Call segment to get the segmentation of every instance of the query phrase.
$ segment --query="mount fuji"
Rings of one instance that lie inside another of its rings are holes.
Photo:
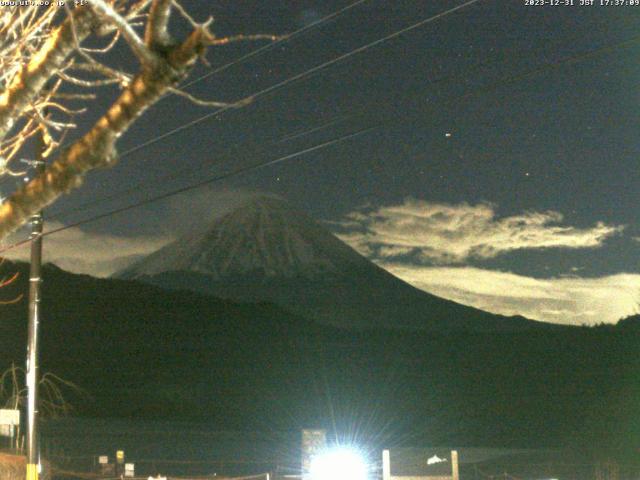
[[[450,330],[493,331],[519,330],[549,325],[519,317],[496,315],[440,298],[413,287],[379,267],[355,251],[306,214],[293,208],[279,197],[264,194],[252,197],[247,201],[211,223],[206,230],[186,235],[160,249],[116,274],[116,278],[137,280],[170,289],[195,291],[226,299],[254,302],[270,302],[311,320],[344,328],[381,328],[444,331]]]

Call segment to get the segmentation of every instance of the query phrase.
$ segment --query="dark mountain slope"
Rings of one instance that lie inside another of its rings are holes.
[[[365,328],[376,327],[439,331],[458,329],[478,331],[496,331],[554,327],[520,317],[507,317],[492,314],[443,299],[419,290],[398,279],[360,255],[302,212],[296,211],[277,197],[262,195],[254,198],[215,221],[204,231],[188,235],[164,247],[116,275],[124,279],[135,279],[173,289],[198,291],[219,297],[252,302],[267,301],[275,303],[299,315],[328,324],[348,328]]]
[[[547,446],[551,445],[625,447],[640,444],[640,334],[616,329],[570,329],[501,333],[473,333],[461,331],[437,333],[390,330],[343,330],[312,323],[270,304],[239,304],[189,292],[170,292],[132,281],[100,280],[47,267],[45,273],[41,338],[43,371],[53,371],[85,388],[94,400],[73,398],[79,414],[95,416],[178,419],[198,419],[223,429],[295,429],[307,426],[334,427],[366,435],[458,445]],[[26,306],[24,302],[0,308],[0,364],[23,363],[26,338]],[[0,292],[7,298],[26,288],[26,265],[4,266],[21,270],[20,284]]]

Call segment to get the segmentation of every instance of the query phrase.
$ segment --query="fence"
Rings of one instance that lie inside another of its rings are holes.
[[[383,480],[425,480],[458,478],[462,480],[532,480],[549,479],[572,480],[640,480],[640,462],[615,459],[606,455],[594,457],[593,453],[557,450],[459,448],[459,455],[448,456],[446,452],[426,448],[398,448],[383,451]]]
[[[235,460],[182,460],[150,459],[130,459],[132,470],[124,471],[125,464],[120,465],[120,470],[116,470],[116,463],[104,464],[98,462],[99,456],[68,456],[54,455],[49,457],[54,466],[54,480],[70,480],[74,479],[101,480],[118,479],[123,478],[127,480],[158,478],[170,480],[231,479],[264,480],[273,480],[292,477],[291,473],[296,473],[296,469],[290,466],[279,464],[275,462],[255,461],[241,459]]]

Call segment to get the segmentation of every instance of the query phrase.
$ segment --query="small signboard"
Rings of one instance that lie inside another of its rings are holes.
[[[124,476],[130,478],[135,477],[135,467],[133,463],[126,463],[124,467]]]
[[[327,447],[326,436],[326,430],[314,430],[306,429],[302,431],[302,467],[303,477],[308,475],[313,457]]]
[[[104,455],[98,457],[98,463],[101,465],[110,463],[109,462],[108,456]]]
[[[125,455],[123,450],[118,450],[116,453],[116,460],[118,464],[123,464],[124,462]]]
[[[19,426],[20,422],[20,414],[19,410],[9,409],[0,409],[0,436],[14,437],[15,427]]]
[[[15,409],[0,409],[0,424],[9,425],[20,425],[20,414],[19,410]]]
[[[383,476],[384,480],[391,480],[404,478],[419,479],[438,479],[443,480],[447,479],[454,480],[459,480],[458,465],[458,456],[457,451],[444,449],[400,448],[383,451]]]

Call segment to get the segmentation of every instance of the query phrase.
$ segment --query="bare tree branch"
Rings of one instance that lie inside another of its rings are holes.
[[[99,48],[95,48],[79,47],[83,52],[92,53],[106,53],[112,50],[112,49],[119,39],[120,37],[120,32],[121,31],[117,30],[113,37],[106,46]]]
[[[65,10],[35,7],[26,9],[0,10],[0,175],[23,174],[9,169],[10,162],[16,161],[30,138],[38,132],[42,132],[46,141],[46,154],[54,153],[58,156],[43,173],[16,190],[9,198],[0,204],[0,239],[18,228],[37,212],[82,183],[85,174],[94,169],[111,165],[117,160],[116,143],[138,117],[167,93],[175,93],[198,105],[231,108],[243,107],[254,99],[247,98],[232,104],[202,100],[177,88],[199,58],[203,59],[208,47],[239,41],[278,40],[274,35],[239,35],[217,39],[209,30],[212,18],[199,25],[177,0],[89,0],[87,7],[69,8]],[[96,95],[79,93],[77,87],[93,88],[117,83],[122,92],[100,119],[78,140],[60,152],[59,147],[70,128],[76,128],[75,116],[87,110],[87,104],[77,108],[67,108],[65,101],[92,101]],[[122,37],[141,64],[135,76],[101,60],[100,54],[111,50]],[[194,29],[184,41],[174,41],[169,34],[169,21],[174,7]],[[98,36],[110,34],[106,47],[93,50],[82,45],[92,32]],[[52,110],[51,117],[43,113],[48,106]],[[140,32],[139,26],[144,26],[144,39]]]
[[[190,23],[193,28],[197,28],[199,24],[195,20],[177,0],[173,0],[172,4],[181,15],[184,18]],[[213,21],[213,17],[210,17],[204,24],[209,24]]]
[[[239,42],[244,41],[251,41],[266,40],[277,41],[287,37],[265,34],[256,34],[254,35],[237,35],[229,37],[219,38],[215,38],[210,41],[209,45],[217,46],[224,45],[231,43]]]
[[[75,384],[48,371],[40,378],[38,382],[42,392],[38,406],[40,411],[48,418],[54,418],[68,413],[74,409],[66,398],[70,395],[90,400],[89,394]],[[27,389],[22,380],[26,375],[24,369],[13,364],[0,375],[0,406],[4,408],[18,409],[26,402]]]
[[[52,75],[62,68],[69,55],[75,50],[74,33],[81,39],[86,38],[91,31],[94,19],[91,11],[85,8],[78,8],[73,11],[74,29],[70,19],[65,20],[59,27],[52,31],[49,38],[43,46],[20,71],[0,95],[0,141],[6,136],[22,113],[33,104]]]
[[[90,5],[99,17],[113,24],[121,33],[135,55],[143,65],[151,65],[158,60],[156,56],[147,46],[138,35],[127,20],[103,0],[91,0]]]
[[[171,10],[171,0],[154,0],[151,7],[145,33],[145,42],[148,47],[154,50],[170,44],[170,37],[168,31],[168,26]]]
[[[96,61],[90,57],[88,59],[88,63],[78,63],[70,66],[70,70],[76,69],[99,74],[110,79],[115,80],[123,86],[128,85],[131,80],[131,75],[122,71],[113,69]]]
[[[63,152],[46,170],[43,175],[37,177],[12,195],[0,207],[0,238],[4,237],[26,222],[33,214],[51,203],[64,193],[80,185],[84,176],[88,171],[113,164],[116,160],[115,142],[142,113],[185,77],[200,55],[204,52],[213,37],[205,27],[199,27],[192,32],[184,42],[170,49],[151,67],[142,69],[107,112],[92,128],[86,135]]]
[[[70,75],[61,71],[56,73],[60,78],[69,83],[78,86],[87,88],[91,88],[105,86],[120,82],[119,79],[114,79],[112,78],[100,80],[86,80],[77,78]]]
[[[194,104],[200,106],[214,107],[221,108],[241,108],[248,105],[253,101],[253,97],[248,97],[239,101],[230,103],[215,101],[204,100],[177,88],[168,88],[169,92],[182,97],[188,100]]]
[[[97,98],[96,94],[92,93],[81,94],[77,93],[57,93],[51,97],[54,98],[64,100],[94,100]]]

